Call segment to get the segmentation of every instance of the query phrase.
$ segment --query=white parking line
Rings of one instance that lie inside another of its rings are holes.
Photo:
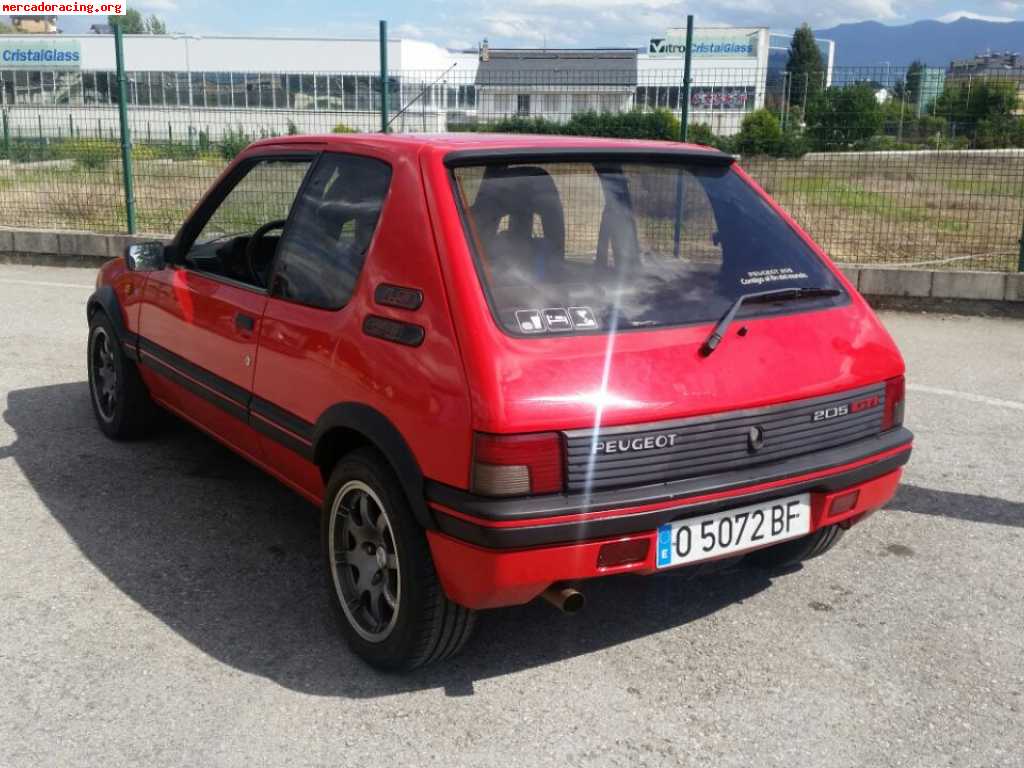
[[[95,286],[91,284],[80,284],[57,282],[40,281],[0,278],[0,284],[21,285],[68,288],[92,289]]]
[[[952,397],[1008,409],[1024,411],[1024,402],[999,399],[976,394],[918,384],[908,384],[906,388],[910,391]]]

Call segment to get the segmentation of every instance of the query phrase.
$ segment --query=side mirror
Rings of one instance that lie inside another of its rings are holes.
[[[165,247],[162,243],[154,241],[129,245],[126,250],[125,258],[129,270],[139,272],[151,272],[163,269],[166,263],[165,254]]]

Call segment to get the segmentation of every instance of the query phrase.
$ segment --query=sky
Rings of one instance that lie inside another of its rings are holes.
[[[961,16],[1009,21],[1024,18],[1024,0],[911,0],[907,2],[891,0],[708,0],[688,6],[675,0],[435,0],[378,0],[374,3],[335,0],[212,0],[128,0],[130,7],[163,17],[171,31],[195,34],[283,35],[338,37],[375,37],[379,18],[389,20],[390,36],[421,39],[452,48],[470,48],[486,37],[492,46],[555,47],[612,46],[645,47],[649,37],[661,35],[667,27],[684,26],[687,10],[694,12],[698,26],[768,26],[775,30],[790,30],[804,20],[819,30],[843,22],[873,20],[897,26],[922,19],[953,20]],[[91,21],[84,17],[63,17],[59,23],[66,32],[87,31]]]

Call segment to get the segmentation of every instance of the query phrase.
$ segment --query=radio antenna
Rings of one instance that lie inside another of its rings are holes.
[[[425,86],[418,92],[414,98],[409,101],[386,123],[385,128],[390,127],[391,123],[403,114],[431,88],[446,77],[458,64],[454,63],[437,78],[433,81]]]

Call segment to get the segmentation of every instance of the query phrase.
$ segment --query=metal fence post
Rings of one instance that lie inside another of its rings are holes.
[[[684,143],[688,140],[689,126],[689,115],[691,84],[691,69],[694,15],[687,15],[686,39],[684,55],[684,70],[683,99],[681,113],[681,139]]]
[[[379,23],[380,51],[381,110],[381,132],[388,133],[388,117],[389,113],[388,102],[388,80],[387,21],[382,19]]]
[[[5,108],[2,112],[2,120],[3,140],[4,154],[7,159],[11,159],[11,145],[8,113]]]
[[[125,69],[123,46],[123,34],[120,25],[114,25],[114,36],[118,91],[118,104],[123,181],[125,193],[127,225],[129,234],[136,234],[136,218],[131,151],[131,141],[127,110],[127,81]]]

